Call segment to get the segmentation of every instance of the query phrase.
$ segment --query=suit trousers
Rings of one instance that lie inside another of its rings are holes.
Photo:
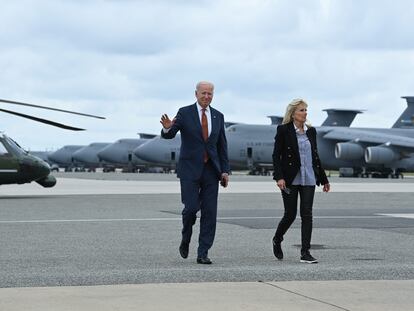
[[[182,241],[186,243],[190,243],[192,232],[192,228],[196,221],[198,211],[201,211],[200,223],[199,244],[197,254],[199,258],[207,257],[208,251],[213,244],[216,229],[217,211],[218,185],[218,175],[210,159],[204,165],[203,171],[200,180],[188,180],[180,179],[182,203],[185,205],[182,212],[182,220],[183,224],[182,233]]]
[[[315,186],[311,186],[291,185],[289,194],[283,191],[282,192],[283,201],[285,210],[284,215],[279,224],[275,234],[275,241],[282,242],[284,234],[285,234],[295,219],[297,214],[297,205],[298,193],[300,196],[300,214],[302,223],[301,224],[301,253],[307,252],[311,247],[311,240],[313,221],[312,209],[315,190]]]

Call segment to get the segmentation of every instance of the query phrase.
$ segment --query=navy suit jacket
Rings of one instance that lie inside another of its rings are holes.
[[[275,140],[273,155],[273,162],[274,170],[273,179],[277,181],[281,179],[285,179],[286,185],[290,186],[299,171],[301,164],[296,132],[292,121],[278,126]],[[319,187],[320,184],[327,184],[328,180],[320,160],[317,149],[316,130],[314,127],[309,127],[306,133],[311,144],[313,169],[315,174],[316,183]]]
[[[176,116],[176,119],[168,132],[161,131],[161,136],[166,139],[173,139],[179,130],[181,134],[181,142],[180,155],[177,167],[177,175],[180,179],[191,180],[197,180],[201,178],[204,166],[204,153],[206,150],[216,170],[218,179],[221,179],[221,173],[229,173],[229,165],[227,147],[227,142],[225,132],[224,117],[222,113],[210,106],[211,118],[211,134],[205,142],[202,135],[202,129],[197,107],[197,103],[180,108]]]

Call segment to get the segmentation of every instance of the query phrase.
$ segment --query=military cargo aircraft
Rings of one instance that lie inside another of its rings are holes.
[[[123,171],[136,172],[140,168],[144,169],[149,163],[139,158],[137,158],[133,152],[134,149],[150,139],[138,138],[140,139],[127,138],[123,138],[125,139],[120,139],[113,143],[108,145],[102,149],[96,154],[101,161],[105,161],[112,164],[117,167],[122,167]]]
[[[335,126],[321,126],[316,128],[318,133],[318,146],[322,162],[327,170],[340,170],[343,176],[348,175],[366,177],[373,176],[402,177],[401,172],[408,171],[414,171],[414,130],[405,127],[412,125],[409,121],[413,119],[412,114],[414,102],[414,97],[404,97],[407,101],[407,108],[396,122],[399,124],[403,123],[404,127],[387,129],[381,128],[351,128],[349,114],[347,118],[340,118],[339,123],[347,126],[338,126],[338,119]],[[265,125],[235,124],[226,130],[229,149],[229,160],[233,169],[246,168],[255,173],[267,174],[272,168],[272,155],[276,125]],[[175,140],[166,141],[158,137],[136,149],[134,154],[147,161],[163,161],[173,166],[179,159],[180,138],[178,134]],[[351,114],[355,115],[362,111],[352,110]]]
[[[174,170],[179,158],[181,142],[181,137],[179,133],[172,139],[164,139],[158,136],[144,143],[137,147],[133,151],[136,157],[145,161],[148,163],[157,163],[157,165],[161,165],[169,168]]]
[[[80,167],[81,163],[75,160],[73,156],[74,153],[82,148],[87,147],[84,145],[66,145],[53,152],[48,155],[48,159],[53,162],[64,168],[66,172],[74,170]]]
[[[98,152],[110,144],[111,143],[105,143],[95,142],[90,144],[75,151],[72,155],[73,158],[76,162],[81,163],[82,169],[91,172],[95,172],[97,168],[103,167],[105,170],[110,166],[107,162],[100,160],[98,156]]]

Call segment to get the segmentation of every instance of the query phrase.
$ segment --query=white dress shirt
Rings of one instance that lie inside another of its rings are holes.
[[[205,113],[207,118],[208,126],[208,136],[210,136],[211,132],[211,123],[212,125],[211,118],[211,111],[209,105],[206,109]],[[197,106],[200,122],[201,125],[202,123],[202,105],[201,107],[197,101]]]

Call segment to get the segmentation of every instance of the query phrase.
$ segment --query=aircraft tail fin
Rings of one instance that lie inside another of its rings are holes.
[[[328,116],[322,124],[321,126],[338,126],[349,127],[355,118],[357,114],[362,113],[363,113],[363,110],[338,109],[323,109],[325,110],[322,110],[327,112]]]
[[[233,125],[238,124],[237,122],[225,122],[225,128],[227,128]]]
[[[407,103],[407,107],[397,120],[392,127],[393,128],[414,128],[414,96],[404,96],[400,98],[402,98],[406,99]]]
[[[279,116],[275,116],[271,115],[273,116],[266,116],[271,119],[271,125],[277,125],[282,124],[283,118],[284,117]]]
[[[142,139],[151,139],[157,136],[156,134],[139,133],[138,133],[139,137]]]

